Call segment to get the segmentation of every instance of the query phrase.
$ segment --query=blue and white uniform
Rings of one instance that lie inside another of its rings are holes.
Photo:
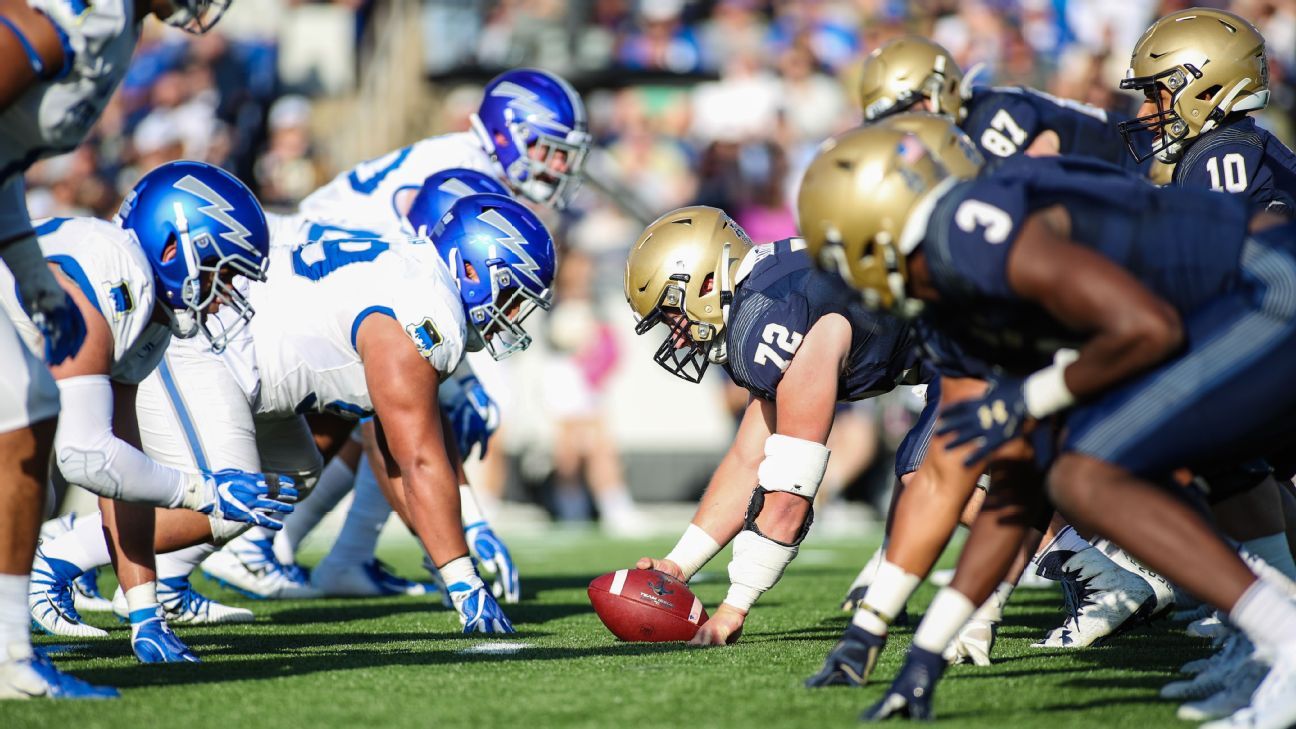
[[[790,239],[755,246],[738,268],[735,292],[725,331],[728,356],[724,366],[731,379],[756,397],[775,402],[779,384],[803,339],[818,320],[833,313],[842,316],[852,325],[852,347],[845,370],[837,374],[838,401],[858,400],[886,393],[898,386],[925,382],[912,331],[902,321],[866,308],[838,277],[815,270],[800,239]],[[896,461],[904,474],[916,469],[919,458],[909,452],[926,442],[907,441]]]
[[[1186,188],[1205,189],[1242,196],[1248,201],[1253,211],[1265,210],[1296,217],[1296,154],[1270,133],[1257,125],[1253,117],[1243,117],[1204,134],[1195,140],[1175,166],[1172,179],[1175,185]]]
[[[1218,197],[1207,191],[1157,187],[1108,166],[1076,158],[1032,159],[1020,156],[984,178],[954,184],[933,205],[920,244],[941,300],[926,307],[924,326],[935,328],[965,362],[941,364],[998,370],[1020,377],[1050,364],[1058,348],[1079,346],[1089,335],[1068,329],[1037,305],[1018,296],[1007,280],[1007,262],[1022,224],[1033,211],[1060,204],[1070,216],[1070,238],[1119,264],[1179,312],[1185,325],[1186,347],[1178,356],[1070,411],[1063,449],[1085,453],[1146,476],[1158,476],[1175,467],[1202,464],[1296,406],[1296,397],[1286,397],[1281,377],[1296,363],[1296,230],[1289,226],[1254,236],[1247,235],[1248,210],[1243,201]]]
[[[1129,154],[1117,126],[1122,119],[1100,108],[1023,87],[975,88],[965,104],[967,114],[960,126],[989,160],[1008,157],[1028,149],[1038,136],[1046,130],[1058,134],[1060,154],[1085,156],[1103,160],[1130,170],[1146,173],[1147,165],[1136,163]]]
[[[385,236],[400,236],[412,234],[407,228],[405,213],[427,177],[439,171],[455,168],[469,168],[494,177],[499,175],[497,166],[473,132],[461,132],[428,138],[374,159],[360,163],[309,195],[299,204],[299,212],[307,218],[324,221],[345,221],[346,225],[367,229]]]

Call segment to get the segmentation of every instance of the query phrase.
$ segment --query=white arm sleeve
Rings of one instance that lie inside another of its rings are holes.
[[[112,429],[114,395],[107,375],[86,375],[57,381],[62,403],[62,411],[56,432],[54,445],[58,467],[68,481],[101,496],[131,502],[146,503],[171,508],[182,506],[187,493],[201,489],[202,477],[160,464],[116,436]]]

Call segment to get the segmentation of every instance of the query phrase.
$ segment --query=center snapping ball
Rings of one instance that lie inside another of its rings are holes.
[[[702,604],[683,581],[656,570],[622,569],[601,576],[593,580],[588,587],[588,595],[596,613],[607,628],[621,640],[629,642],[657,642],[688,641],[709,618]]]

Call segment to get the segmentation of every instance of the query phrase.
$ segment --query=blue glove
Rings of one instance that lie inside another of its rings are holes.
[[[29,312],[30,319],[43,336],[45,361],[51,365],[56,365],[73,356],[79,351],[86,337],[87,329],[83,315],[69,294],[60,290],[62,297],[40,297]]]
[[[493,579],[492,590],[495,596],[510,604],[518,603],[520,599],[520,579],[518,571],[512,560],[508,549],[485,521],[480,521],[465,527],[465,536],[473,555],[478,561],[478,568],[484,579]]]
[[[1024,425],[1029,418],[1023,393],[1023,380],[1012,378],[991,378],[989,389],[981,398],[959,402],[948,407],[941,415],[937,435],[954,434],[953,438],[946,447],[953,448],[974,441],[980,441],[964,464],[970,466],[985,459],[999,447],[1020,435]]]
[[[459,612],[464,634],[478,633],[497,634],[513,634],[515,630],[495,599],[483,584],[475,587],[463,582],[457,582],[448,586],[449,593]]]
[[[228,468],[214,473],[203,474],[205,492],[202,502],[194,510],[207,514],[214,514],[221,518],[247,523],[275,530],[282,529],[283,523],[274,515],[291,513],[294,508],[291,502],[296,501],[299,495],[291,479],[276,475],[277,483],[273,488],[263,475]]]
[[[498,427],[500,417],[498,408],[478,379],[472,375],[449,379],[443,391],[442,402],[455,433],[460,454],[464,461],[468,459],[474,446],[480,446],[479,457],[484,457],[489,439]]]

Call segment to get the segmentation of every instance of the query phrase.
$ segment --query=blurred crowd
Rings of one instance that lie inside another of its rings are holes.
[[[619,286],[625,252],[649,218],[677,206],[698,203],[724,208],[759,242],[793,235],[795,182],[818,142],[859,122],[853,89],[863,57],[902,32],[920,32],[947,46],[976,83],[1033,87],[1110,109],[1132,112],[1137,100],[1116,89],[1136,39],[1155,17],[1194,3],[1157,0],[471,0],[237,0],[218,31],[200,38],[149,23],[129,75],[87,144],[68,155],[36,164],[28,178],[33,215],[110,215],[138,176],[162,161],[186,157],[220,164],[250,183],[269,209],[286,209],[332,177],[320,136],[320,104],[352,95],[365,60],[368,20],[383,3],[412,2],[421,6],[422,58],[407,59],[428,74],[432,119],[426,134],[465,129],[485,78],[504,68],[533,64],[566,75],[585,97],[598,152],[588,164],[592,177],[570,211],[551,221],[560,246],[571,252],[572,270],[562,274],[547,343],[555,356],[573,358],[563,376],[589,391],[577,413],[553,412],[554,418],[588,419],[627,361],[626,343],[601,327],[626,319]],[[1268,41],[1272,98],[1260,122],[1290,142],[1296,99],[1296,0],[1202,1],[1228,7],[1255,22]],[[888,424],[884,409],[855,409],[860,438],[881,442],[904,424]],[[585,453],[561,442],[556,448],[560,480],[576,480]],[[620,464],[588,464],[607,481],[621,481]],[[573,327],[599,336],[571,336]],[[343,168],[360,160],[330,160]]]

